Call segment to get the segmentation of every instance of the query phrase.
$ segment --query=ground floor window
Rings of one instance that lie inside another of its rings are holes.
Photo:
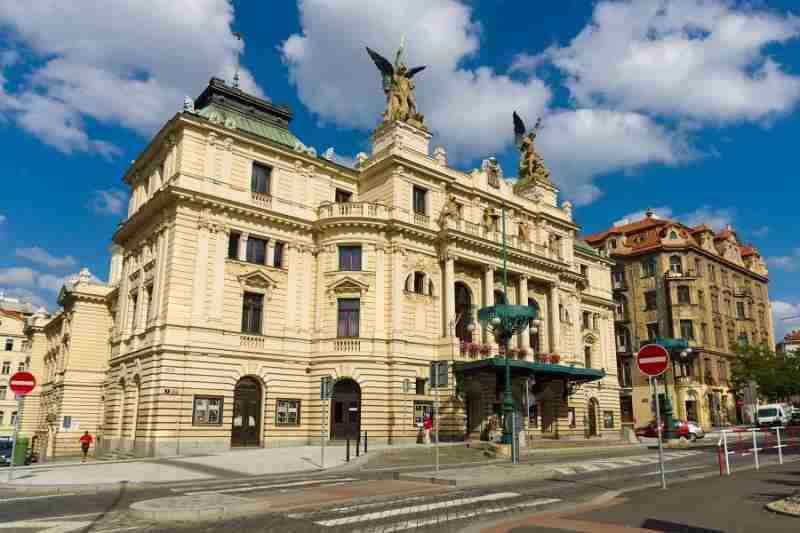
[[[614,418],[613,411],[604,411],[603,414],[603,420],[604,428],[607,429],[613,429],[614,425]]]
[[[529,425],[532,428],[538,428],[538,406],[535,404],[531,404],[528,409]]]
[[[414,401],[414,425],[417,427],[422,427],[423,421],[426,416],[427,416],[433,419],[433,404],[430,402],[426,402]]]
[[[282,426],[289,425],[299,425],[300,421],[300,400],[286,400],[278,399],[276,405],[276,425]]]
[[[219,396],[194,396],[193,419],[193,426],[214,425],[222,425],[222,412],[223,398]]]
[[[569,407],[568,410],[567,415],[569,428],[576,428],[576,411],[574,407]]]
[[[634,422],[633,407],[632,396],[623,396],[620,398],[621,416],[622,422],[628,424],[633,424]]]

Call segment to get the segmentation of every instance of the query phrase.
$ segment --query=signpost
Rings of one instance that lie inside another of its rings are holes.
[[[321,376],[320,385],[321,415],[320,431],[321,445],[321,467],[325,469],[325,441],[326,433],[327,411],[327,401],[332,397],[333,380],[331,375]]]
[[[654,379],[661,375],[667,370],[669,362],[669,354],[665,348],[657,344],[650,344],[642,346],[637,354],[637,366],[642,373],[648,376],[651,387],[655,390],[656,414],[656,418],[658,441],[659,460],[661,480],[661,488],[666,490],[666,482],[663,449],[661,419],[658,389]]]
[[[435,448],[435,470],[438,475],[440,469],[439,460],[439,436],[438,405],[438,387],[447,387],[448,383],[448,378],[449,366],[448,361],[432,361],[430,364],[430,370],[429,374],[431,386],[434,390],[434,420],[435,428],[434,432]]]
[[[11,391],[17,395],[17,416],[13,432],[13,436],[11,458],[8,474],[8,482],[12,482],[16,447],[17,444],[20,421],[22,417],[22,409],[24,396],[30,393],[36,387],[36,381],[34,375],[28,372],[24,371],[13,374],[9,382],[9,387]]]

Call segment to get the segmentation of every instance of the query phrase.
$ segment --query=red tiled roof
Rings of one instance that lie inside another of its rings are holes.
[[[783,342],[800,342],[800,330],[795,330],[784,336]]]
[[[24,314],[21,312],[2,309],[0,309],[0,315],[2,315],[11,318],[20,320],[24,320],[25,318]]]
[[[613,226],[607,230],[595,233],[584,237],[584,240],[589,243],[601,241],[611,234],[620,233],[628,235],[638,233],[645,230],[670,223],[668,220],[651,218],[651,219],[647,218],[619,226]]]
[[[740,250],[742,257],[745,257],[753,255],[758,255],[758,254],[757,250],[750,244],[746,244],[748,245],[740,245]]]

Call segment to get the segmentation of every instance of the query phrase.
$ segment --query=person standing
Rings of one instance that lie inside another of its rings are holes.
[[[93,439],[89,433],[87,430],[79,439],[80,444],[83,456],[82,462],[85,462]]]
[[[426,414],[423,418],[424,442],[426,444],[431,444],[431,430],[433,426],[433,421],[431,415],[426,413]]]

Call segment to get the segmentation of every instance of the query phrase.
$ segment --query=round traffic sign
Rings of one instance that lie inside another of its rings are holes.
[[[667,370],[669,359],[669,355],[666,349],[660,345],[656,344],[649,344],[640,348],[637,357],[637,365],[640,371],[644,374],[651,377],[659,376]]]
[[[9,384],[11,391],[20,395],[26,395],[32,391],[36,384],[35,377],[30,372],[22,371],[23,372],[18,372],[12,375]]]

